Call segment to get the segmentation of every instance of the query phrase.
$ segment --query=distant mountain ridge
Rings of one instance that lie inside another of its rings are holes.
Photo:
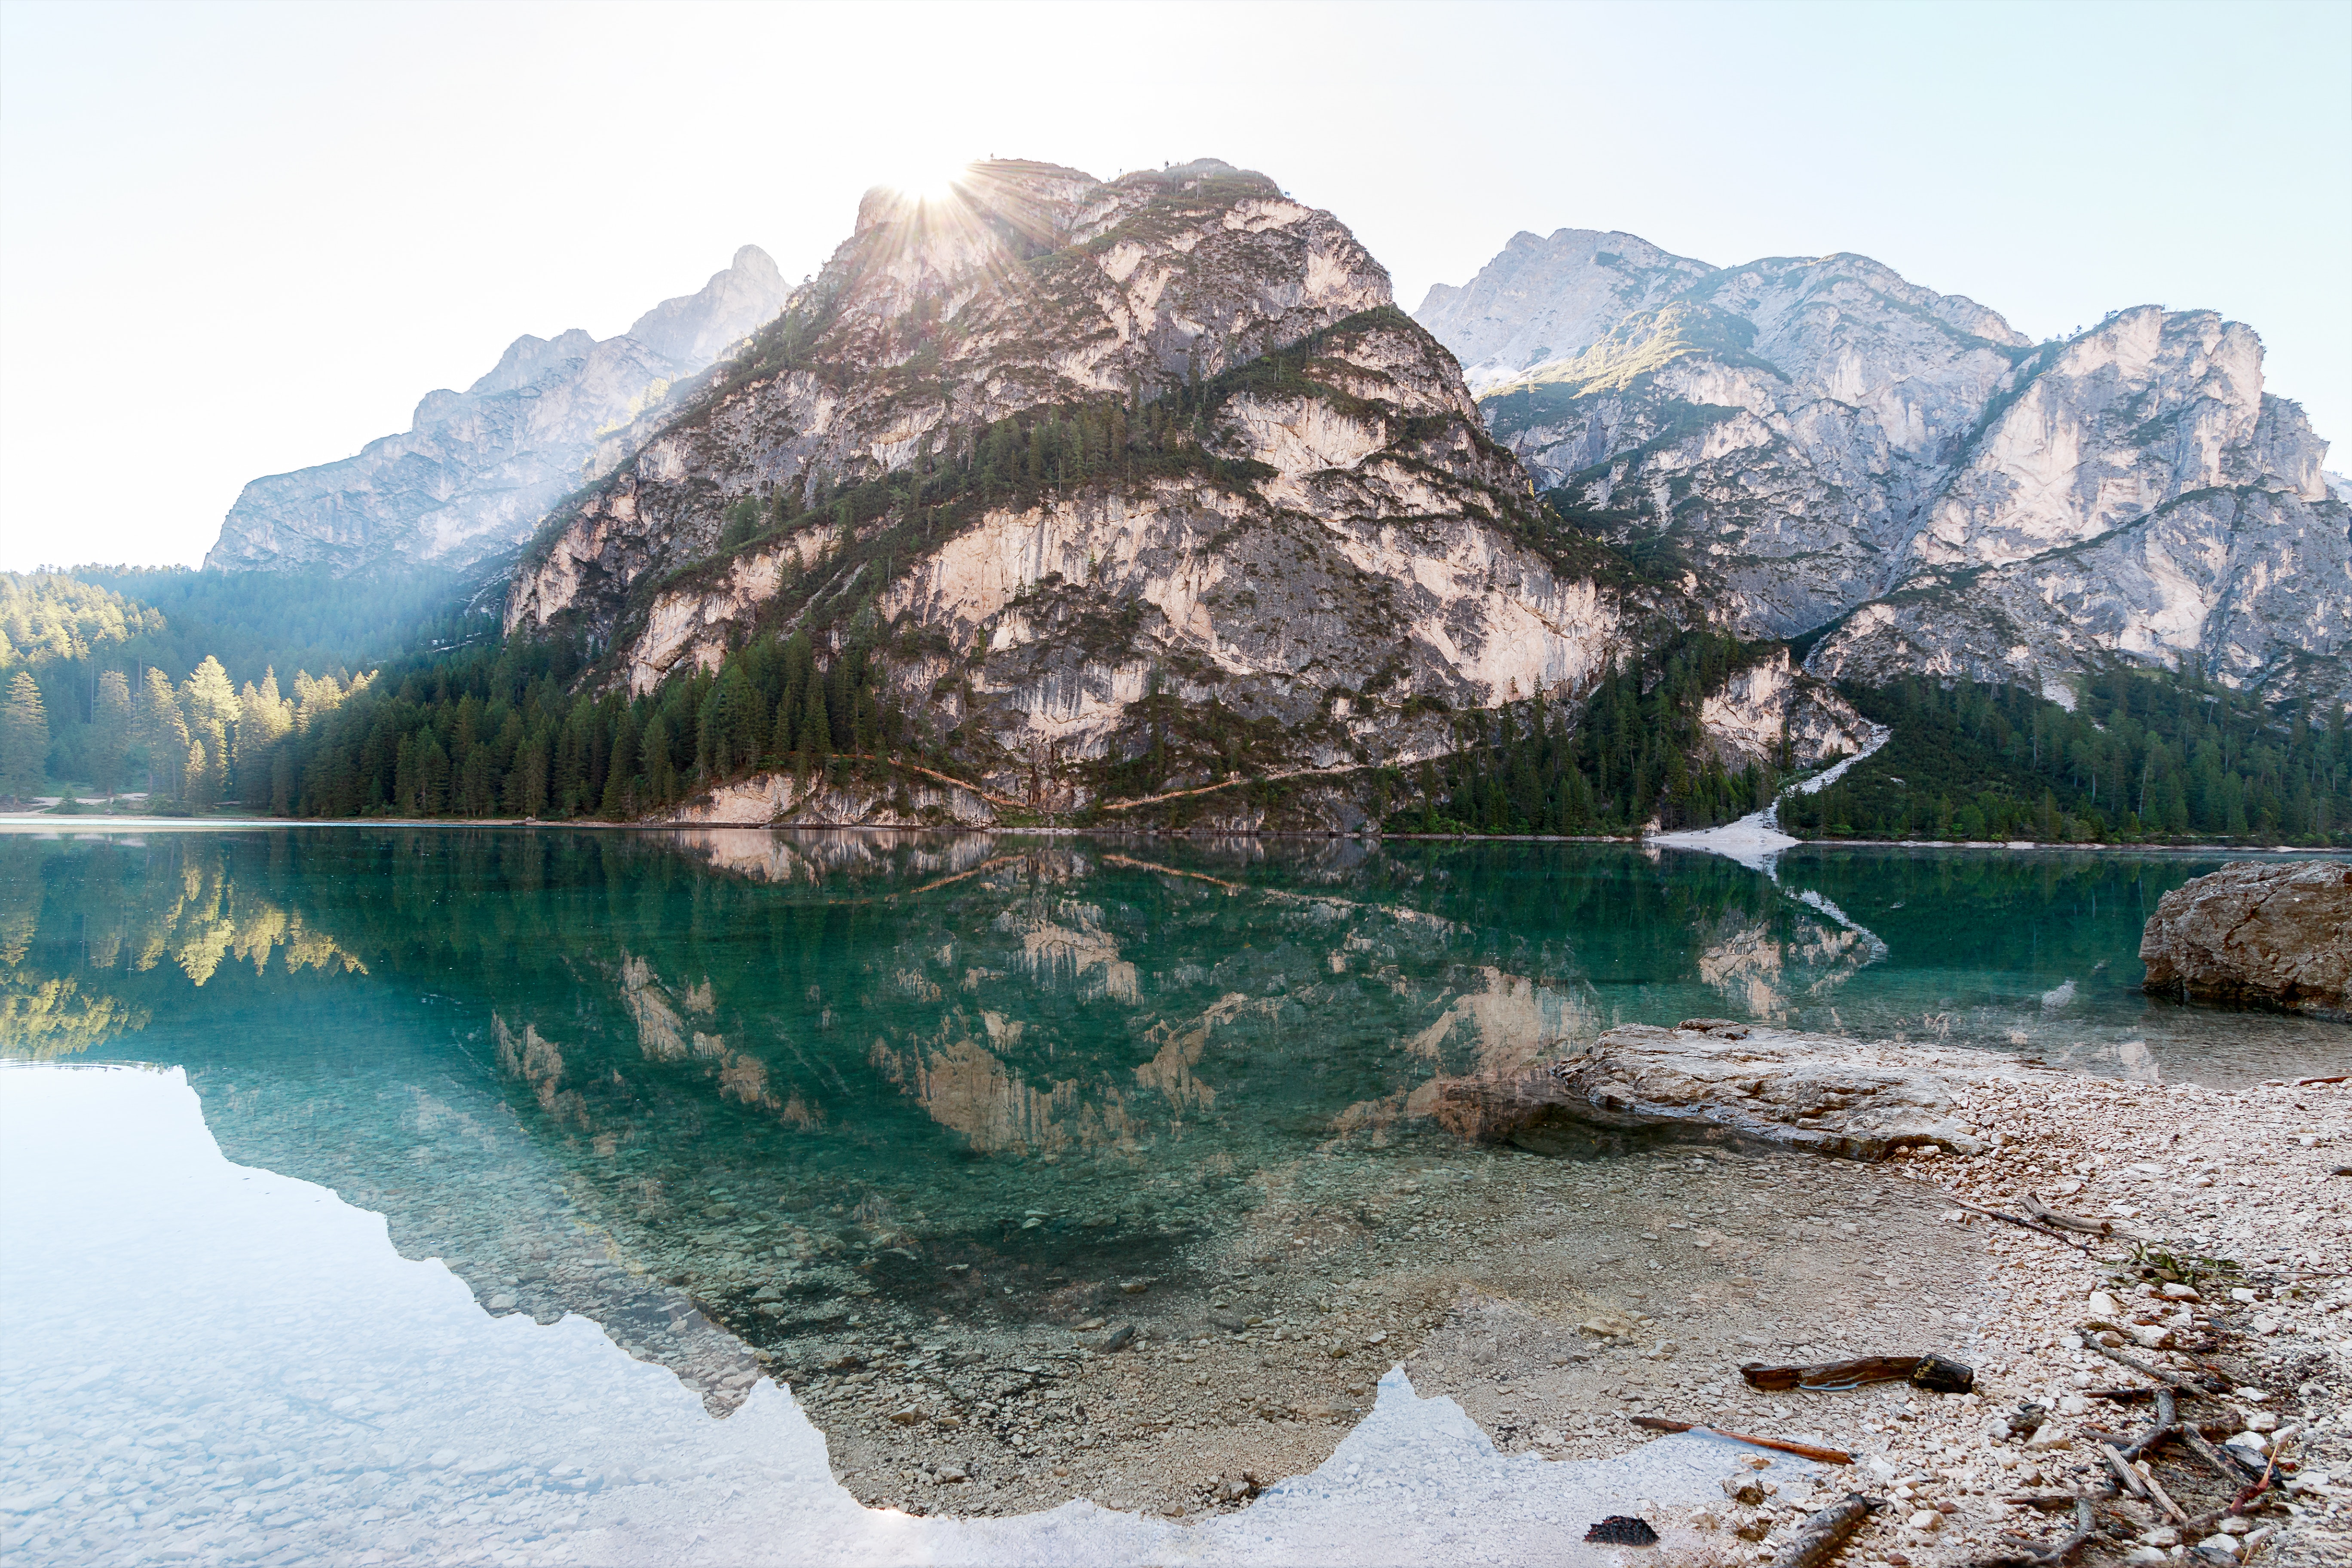
[[[232,508],[205,563],[207,570],[360,570],[388,564],[461,565],[523,542],[551,505],[623,458],[642,421],[666,414],[686,384],[778,314],[788,290],[773,261],[756,246],[746,246],[697,293],[666,300],[642,314],[624,334],[600,341],[576,328],[548,340],[526,333],[465,392],[439,389],[420,399],[409,431],[373,441],[349,459],[250,481]]]
[[[2320,468],[2326,448],[2294,404],[2263,392],[2261,343],[2251,329],[2208,311],[2123,310],[2066,342],[2032,343],[1986,306],[1918,287],[1870,258],[1846,254],[1712,268],[1622,234],[1562,229],[1545,238],[1521,233],[1466,286],[1433,288],[1416,317],[1457,355],[1494,435],[1517,455],[1570,519],[1614,546],[1674,563],[1713,616],[1748,636],[1813,637],[1810,669],[1875,681],[1913,671],[2040,686],[2108,660],[2168,665],[2273,693],[2352,691],[2352,512]]]

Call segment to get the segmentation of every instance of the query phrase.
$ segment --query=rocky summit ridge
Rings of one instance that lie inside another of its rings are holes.
[[[625,333],[601,341],[576,328],[549,340],[528,334],[515,339],[494,367],[462,392],[436,389],[419,401],[409,431],[374,440],[348,459],[250,481],[232,507],[204,564],[210,570],[359,570],[425,563],[461,565],[521,543],[556,500],[614,464],[690,390],[688,384],[781,310],[787,289],[774,262],[759,247],[747,245],[698,292],[663,301],[640,316]]]
[[[1417,317],[1465,363],[1487,423],[1570,519],[1600,540],[1680,573],[1708,612],[1748,636],[1808,638],[1811,672],[1874,682],[1913,671],[2064,690],[2066,676],[2116,660],[2168,666],[2273,695],[2352,693],[2352,513],[2298,405],[2263,391],[2261,343],[2251,328],[2204,310],[2126,310],[2067,340],[2033,344],[1982,304],[1924,289],[1859,255],[1769,258],[1725,268],[1671,255],[1630,235],[1563,229],[1546,238],[1521,233],[1466,286],[1433,288]]]
[[[949,196],[923,201],[876,190],[832,259],[719,380],[606,479],[557,513],[515,577],[505,614],[509,636],[575,636],[602,655],[592,678],[643,693],[759,636],[811,633],[823,649],[870,645],[922,742],[1024,799],[1066,805],[1104,797],[1122,763],[1151,755],[1150,781],[1410,762],[1452,750],[1451,712],[1584,690],[1611,661],[1681,622],[1678,598],[1613,575],[1538,502],[1520,462],[1487,435],[1452,353],[1392,304],[1389,276],[1335,216],[1291,199],[1266,177],[1211,160],[1105,180],[1057,165],[1006,160],[972,164]]]

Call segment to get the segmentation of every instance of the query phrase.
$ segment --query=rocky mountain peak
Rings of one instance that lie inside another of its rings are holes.
[[[519,337],[508,347],[496,366],[470,385],[466,394],[470,397],[514,391],[573,361],[583,359],[594,348],[596,340],[583,329],[573,328],[551,340],[526,333]]]
[[[739,405],[761,406],[797,434],[762,451],[743,479],[755,487],[792,481],[811,496],[819,484],[898,468],[964,432],[1035,405],[1113,398],[1133,403],[1202,379],[1392,299],[1387,274],[1332,216],[1285,199],[1272,181],[1212,160],[1105,181],[1055,164],[997,159],[970,166],[946,195],[919,199],[893,192],[867,193],[853,232],[796,301],[790,321],[795,373],[756,382]]]
[[[1472,391],[1481,395],[1506,379],[1548,361],[1573,357],[1588,350],[1629,312],[1654,307],[1714,270],[1707,264],[1665,252],[1636,236],[1621,232],[1561,228],[1546,237],[1522,231],[1466,286],[1433,285],[1415,316],[1458,356]]]
[[[775,262],[758,246],[740,247],[729,267],[714,274],[698,292],[665,300],[638,317],[625,333],[690,374],[723,355],[781,310],[789,289]]]
[[[1811,668],[1874,679],[1920,669],[2031,684],[2112,658],[2182,665],[2227,680],[2352,689],[2352,587],[2346,521],[2320,470],[2325,450],[2295,406],[2262,392],[2262,345],[2251,329],[2205,310],[2123,310],[2068,341],[2034,344],[1977,300],[1928,290],[1867,257],[1769,258],[1723,269],[1644,257],[1616,237],[1566,230],[1543,242],[1522,235],[1462,290],[1433,292],[1423,318],[1473,369],[1486,420],[1575,521],[1612,542],[1679,554],[1696,588],[1745,635],[1817,636]]]
[[[600,341],[576,327],[548,339],[524,333],[465,393],[438,389],[419,400],[409,432],[378,439],[344,461],[254,480],[239,494],[205,564],[214,570],[326,569],[340,572],[427,561],[458,564],[510,546],[530,535],[550,504],[579,485],[589,470],[618,460],[628,443],[612,438],[667,405],[674,392],[778,313],[788,291],[775,263],[759,247],[746,245],[697,292],[666,300],[638,318],[627,333]]]

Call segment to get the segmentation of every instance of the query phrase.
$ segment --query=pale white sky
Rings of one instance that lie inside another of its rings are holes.
[[[1053,160],[1101,174],[1209,154],[1258,169],[1346,221],[1391,269],[1408,309],[1433,281],[1464,282],[1518,229],[1622,228],[1711,263],[1858,250],[1930,288],[1973,296],[2037,338],[2139,302],[2217,309],[2262,332],[2271,390],[2303,400],[2323,434],[2352,436],[2352,4],[1369,5],[123,5],[0,3],[0,567],[92,560],[197,562],[246,479],[339,458],[405,426],[425,391],[469,384],[519,332],[618,331],[653,301],[696,289],[745,241],[761,245],[793,279],[814,270],[848,229],[861,191],[991,154]]]

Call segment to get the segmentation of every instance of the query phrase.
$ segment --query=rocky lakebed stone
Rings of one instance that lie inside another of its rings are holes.
[[[2146,926],[2140,950],[2147,992],[2187,1000],[2259,1005],[2341,1018],[2352,1008],[2352,863],[2333,861],[2234,862],[2164,895]]]
[[[1515,1076],[1462,1079],[1447,1083],[1438,1115],[1459,1133],[1546,1152],[1632,1138],[1664,1135],[1758,1141],[1825,1155],[1875,1162],[1907,1147],[1973,1155],[1988,1147],[1954,1104],[1955,1087],[1990,1079],[2014,1079],[2031,1070],[1990,1052],[1885,1044],[1708,1019],[1693,1019],[1674,1029],[1633,1024],[1610,1029],[1583,1052]]]

